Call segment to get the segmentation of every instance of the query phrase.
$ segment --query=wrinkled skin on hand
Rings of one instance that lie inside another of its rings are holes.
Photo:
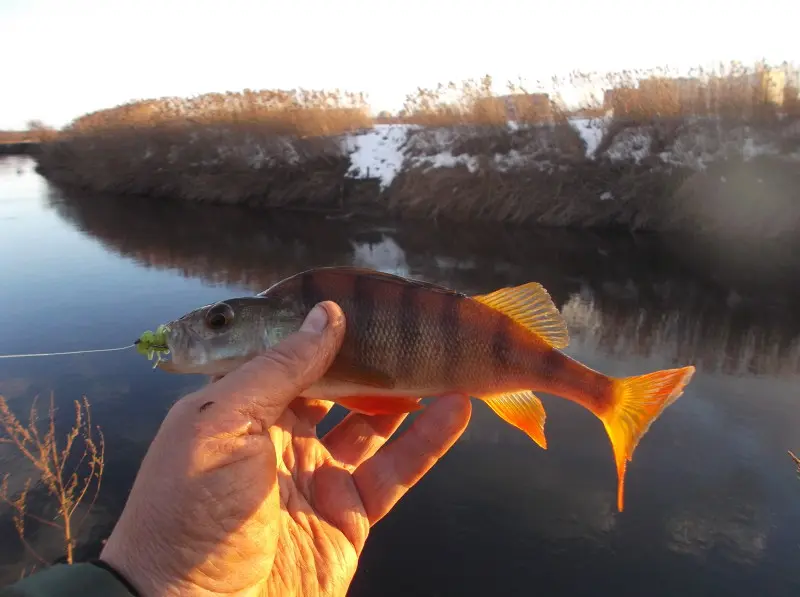
[[[406,431],[389,446],[383,445],[405,416],[367,416],[351,413],[320,440],[315,429],[332,405],[298,398],[302,391],[325,373],[341,343],[345,324],[341,311],[333,303],[322,303],[320,312],[310,314],[299,332],[223,378],[179,400],[170,411],[146,455],[122,515],[100,557],[125,575],[143,595],[201,595],[342,596],[346,593],[371,526],[381,519],[413,484],[417,482],[453,444],[465,429],[471,413],[468,398],[457,396],[441,397],[425,408]]]

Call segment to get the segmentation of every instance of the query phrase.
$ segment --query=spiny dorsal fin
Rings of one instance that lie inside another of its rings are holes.
[[[523,431],[541,447],[547,450],[547,443],[544,431],[546,415],[544,407],[539,398],[529,391],[522,391],[502,394],[488,395],[479,397],[503,420]]]
[[[549,294],[541,284],[535,282],[531,282],[520,286],[500,289],[488,294],[472,296],[474,299],[505,314],[538,335],[549,344],[558,349],[565,348],[569,342],[569,336],[566,323],[562,316],[553,302]]]

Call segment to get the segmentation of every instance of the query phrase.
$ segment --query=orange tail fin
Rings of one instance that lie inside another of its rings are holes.
[[[608,412],[600,416],[610,439],[614,453],[618,476],[618,510],[623,512],[624,490],[624,482],[627,464],[641,438],[666,407],[673,403],[682,393],[695,371],[692,365],[684,368],[658,371],[644,375],[615,379],[613,403]]]

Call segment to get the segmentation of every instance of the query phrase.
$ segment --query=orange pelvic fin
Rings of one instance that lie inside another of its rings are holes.
[[[505,421],[523,431],[541,447],[547,450],[547,443],[544,431],[544,425],[546,417],[546,413],[540,399],[529,391],[517,392],[483,396],[479,397],[501,418]]]
[[[367,396],[349,396],[337,398],[335,402],[350,410],[368,415],[389,414],[401,414],[411,412],[424,408],[419,402],[419,398],[403,397]]]
[[[500,289],[486,295],[474,295],[473,299],[503,313],[536,334],[551,346],[560,349],[565,348],[569,343],[569,337],[566,322],[552,300],[549,294],[541,284],[535,282],[531,282],[520,286]]]
[[[696,370],[693,366],[675,369],[658,371],[644,375],[614,379],[613,404],[607,412],[599,416],[605,427],[613,448],[618,477],[618,510],[623,512],[624,492],[624,482],[627,464],[640,440],[666,407],[673,403],[682,393]]]

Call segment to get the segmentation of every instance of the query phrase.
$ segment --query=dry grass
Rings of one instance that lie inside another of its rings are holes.
[[[773,122],[781,112],[793,118],[800,117],[800,99],[796,82],[791,79],[796,66],[786,63],[773,67],[762,62],[749,66],[735,62],[711,68],[697,67],[684,75],[665,67],[606,73],[576,71],[565,77],[554,77],[547,81],[534,81],[529,85],[512,81],[505,83],[505,94],[499,94],[490,75],[460,83],[442,83],[433,89],[419,88],[407,96],[399,120],[426,126],[451,126],[467,124],[505,124],[509,119],[524,123],[537,123],[558,120],[569,112],[572,116],[598,117],[613,109],[615,118],[641,122],[663,119],[714,116],[737,122]],[[563,97],[579,97],[579,105],[568,110]],[[501,97],[508,98],[510,103],[499,101]]]
[[[577,72],[554,82],[555,86],[585,89],[581,108],[588,111],[614,110],[615,117],[639,121],[706,116],[715,116],[725,120],[740,122],[772,122],[780,111],[792,117],[800,117],[797,82],[791,76],[797,70],[795,65],[784,63],[776,66],[758,62],[749,67],[736,61],[708,68],[697,67],[684,74],[669,68],[642,69],[603,74],[592,72]]]
[[[9,485],[10,474],[5,475],[0,486],[0,501],[11,508],[14,526],[22,543],[40,565],[47,566],[52,559],[45,558],[31,543],[26,530],[28,521],[56,529],[62,538],[66,561],[71,564],[74,559],[74,551],[82,526],[98,495],[104,470],[104,438],[99,428],[92,425],[89,401],[85,398],[74,402],[75,420],[69,431],[61,439],[56,432],[56,409],[51,395],[48,414],[49,418],[44,431],[40,430],[39,414],[34,400],[30,410],[28,423],[24,425],[10,409],[5,399],[0,395],[0,423],[5,433],[0,439],[0,443],[11,445],[38,473],[38,481],[28,477],[20,491],[13,491]],[[48,515],[31,511],[28,499],[32,484],[40,483],[55,502],[55,513]],[[75,514],[81,505],[85,509],[79,520],[75,520]]]
[[[108,194],[143,196],[204,202],[299,207],[306,206],[337,207],[341,198],[349,160],[335,140],[323,137],[304,138],[278,137],[267,132],[244,126],[215,125],[178,127],[150,126],[145,130],[131,128],[68,138],[46,145],[38,158],[39,170],[57,184]]]
[[[420,88],[406,96],[403,109],[397,116],[396,121],[428,127],[448,127],[469,125],[506,127],[509,120],[524,124],[535,124],[563,122],[567,114],[562,102],[548,94],[530,91],[520,83],[510,81],[506,83],[507,94],[499,95],[494,91],[492,76],[486,75],[479,80],[469,79],[457,84],[453,82],[438,85],[435,89]]]
[[[335,91],[292,90],[288,91],[262,90],[258,91],[246,90],[242,92],[210,93],[191,98],[163,98],[130,102],[122,105],[88,114],[76,119],[65,129],[66,133],[88,135],[105,134],[123,129],[162,129],[166,127],[193,128],[209,126],[243,129],[259,134],[296,137],[329,136],[372,126],[368,105],[363,94]]]
[[[22,131],[0,131],[0,144],[14,144],[34,141],[31,131],[24,130]]]
[[[27,129],[19,131],[0,131],[0,144],[37,143],[43,143],[53,141],[57,138],[58,132],[53,128],[46,125],[38,120],[32,120],[27,123]]]

